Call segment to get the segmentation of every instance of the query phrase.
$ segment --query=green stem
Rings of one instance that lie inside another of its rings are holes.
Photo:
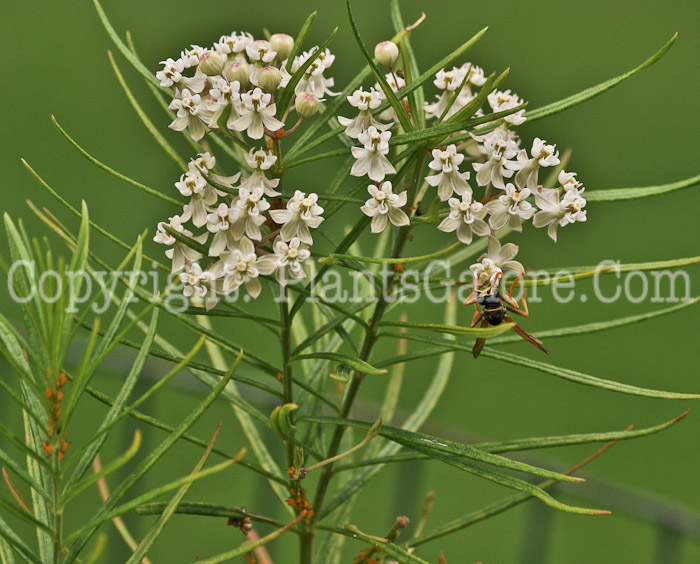
[[[333,462],[323,467],[316,490],[314,501],[312,506],[316,512],[310,527],[301,538],[301,564],[312,564],[314,531],[313,527],[320,515],[322,507],[333,473]],[[367,329],[359,357],[364,361],[368,361],[378,338],[376,328],[390,302],[387,300],[398,274],[395,272],[388,282],[386,293],[382,293],[380,298],[375,307]],[[364,377],[362,373],[354,372],[341,409],[340,417],[346,418],[349,414],[357,396]],[[401,257],[411,229],[411,225],[399,228],[392,253],[393,258]],[[326,457],[331,458],[337,456],[346,427],[336,425]],[[421,179],[421,173],[424,161],[424,154],[415,161],[414,176],[410,191],[414,192]],[[409,201],[413,195],[409,193]]]
[[[282,327],[280,335],[282,355],[282,399],[283,405],[293,403],[293,387],[292,374],[291,351],[291,318],[289,314],[289,301],[287,288],[285,286],[280,296],[279,310],[280,308],[280,319]],[[294,458],[294,446],[291,442],[287,442],[287,457],[288,467],[292,466]]]
[[[53,554],[52,556],[53,564],[59,564],[62,550],[62,517],[63,509],[60,505],[60,466],[59,453],[55,451],[52,456],[52,485],[53,527],[54,532],[53,545]]]

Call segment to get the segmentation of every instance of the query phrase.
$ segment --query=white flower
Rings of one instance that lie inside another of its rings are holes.
[[[208,151],[203,153],[198,153],[197,157],[189,161],[188,166],[188,170],[196,171],[205,176],[216,167],[216,159]]]
[[[446,150],[436,149],[432,150],[433,161],[428,164],[429,168],[439,173],[425,178],[429,185],[438,187],[438,196],[441,201],[447,201],[454,193],[462,195],[472,190],[466,181],[470,176],[470,172],[460,173],[458,168],[465,158],[463,154],[457,153],[455,144],[447,145]]]
[[[276,53],[268,41],[264,40],[256,40],[251,42],[250,42],[245,46],[246,54],[251,62],[269,63],[273,63],[276,57]]]
[[[264,171],[269,170],[272,166],[277,161],[277,157],[270,151],[266,151],[262,149],[251,148],[244,156],[247,163],[253,170],[250,177],[244,177],[241,181],[240,188],[244,188],[250,191],[260,188],[264,191],[265,195],[272,197],[280,195],[275,189],[279,184],[280,178],[268,179],[265,175]]]
[[[218,52],[226,54],[237,54],[243,52],[249,44],[253,42],[253,37],[250,33],[242,32],[239,34],[235,32],[229,35],[222,35],[217,43],[214,44],[214,47]]]
[[[259,267],[261,264],[267,271],[271,267],[265,263],[271,262],[275,273],[276,280],[284,287],[290,279],[303,279],[307,277],[301,263],[309,258],[311,254],[307,246],[303,245],[298,237],[293,237],[288,243],[279,238],[276,239],[273,245],[274,254],[266,255],[258,260]]]
[[[325,210],[317,204],[318,198],[317,194],[311,193],[307,196],[302,192],[297,190],[294,195],[287,203],[285,210],[271,210],[270,214],[273,221],[282,226],[280,234],[281,238],[285,241],[289,241],[294,237],[298,237],[302,242],[312,245],[313,241],[309,228],[316,228],[325,220],[321,215]]]
[[[485,207],[482,203],[473,201],[471,192],[467,192],[462,195],[461,201],[456,198],[451,198],[447,201],[450,207],[450,214],[439,224],[438,229],[444,232],[451,232],[456,230],[459,241],[467,245],[471,243],[474,233],[480,236],[484,236],[490,234],[490,229],[483,219],[486,213]]]
[[[187,271],[180,273],[179,278],[184,285],[183,291],[183,295],[188,298],[195,296],[205,301],[206,310],[209,311],[215,306],[218,301],[216,286],[217,286],[217,279],[209,267],[205,272],[198,263],[195,262],[188,266]]]
[[[506,167],[511,170],[518,171],[515,177],[516,184],[521,187],[526,187],[533,191],[537,187],[538,183],[538,175],[540,167],[544,167],[557,166],[560,162],[555,145],[547,145],[545,141],[535,137],[531,151],[532,158],[528,160],[527,153],[524,148],[518,152],[516,161],[510,161],[505,163]]]
[[[389,129],[390,124],[382,124],[373,117],[369,111],[378,108],[381,104],[381,99],[378,92],[373,88],[366,92],[361,88],[346,98],[350,105],[360,110],[358,116],[352,119],[341,116],[336,116],[341,125],[346,126],[345,133],[348,137],[357,138],[359,134],[366,130],[371,126],[381,130]]]
[[[510,271],[520,274],[525,271],[521,263],[512,259],[518,254],[518,246],[512,243],[508,243],[502,247],[497,238],[490,236],[488,244],[488,251],[479,258],[479,262],[471,265],[470,268],[474,276],[474,285],[477,289],[483,285],[496,283],[498,279],[502,276],[504,271]]]
[[[201,140],[205,133],[205,129],[198,115],[201,103],[201,96],[198,94],[194,94],[185,87],[182,91],[176,90],[176,96],[168,107],[172,110],[177,110],[177,117],[169,126],[172,130],[181,131],[187,128],[193,140],[197,141]]]
[[[252,191],[250,191],[245,188],[239,188],[239,195],[232,203],[230,212],[231,228],[233,235],[236,239],[240,239],[244,234],[249,238],[255,240],[261,240],[260,226],[265,222],[265,217],[261,214],[270,208],[270,204],[263,198],[263,188],[257,188]]]
[[[540,189],[535,195],[536,204],[540,210],[534,216],[533,223],[536,228],[548,226],[548,234],[552,240],[557,241],[557,227],[576,222],[583,222],[587,219],[585,209],[586,201],[578,190],[574,189],[566,190],[562,199],[559,190],[554,189]]]
[[[169,58],[164,61],[160,61],[164,68],[156,73],[156,77],[160,82],[161,86],[170,87],[179,82],[183,78],[182,73],[185,67],[183,61],[179,59],[175,60]]]
[[[216,191],[207,184],[207,190],[198,193],[196,192],[192,193],[190,202],[183,207],[183,212],[181,217],[182,221],[187,221],[191,218],[193,224],[197,227],[201,227],[206,224],[208,211],[216,204],[218,197]]]
[[[207,215],[207,230],[215,234],[210,244],[209,252],[209,256],[217,257],[227,249],[232,249],[236,248],[236,240],[231,229],[231,222],[230,217],[232,209],[225,203],[221,203],[217,208]]]
[[[201,56],[206,52],[206,49],[200,46],[196,45],[192,45],[190,48],[181,52],[180,60],[181,60],[185,68],[190,68],[199,64]]]
[[[190,160],[188,164],[188,169],[190,173],[201,175],[205,179],[210,178],[217,183],[231,189],[240,176],[240,172],[232,176],[222,176],[212,172],[216,165],[216,159],[208,152],[198,154],[196,158]],[[223,196],[227,193],[219,190],[215,190],[219,196]],[[179,190],[181,188],[176,184]]]
[[[531,192],[528,188],[524,188],[519,191],[511,182],[505,185],[505,193],[494,200],[487,203],[486,207],[490,215],[489,222],[494,231],[499,229],[508,223],[510,228],[515,231],[522,231],[521,220],[528,220],[533,216],[536,210],[526,199],[530,196]]]
[[[211,269],[214,275],[223,277],[223,293],[229,294],[243,285],[252,297],[257,298],[261,291],[261,285],[258,276],[262,274],[272,274],[273,266],[267,261],[263,262],[256,257],[254,244],[250,240],[244,237],[239,242],[235,249],[221,253],[219,261]]]
[[[485,186],[490,183],[495,187],[501,189],[505,188],[504,178],[511,178],[515,172],[505,167],[507,161],[515,156],[518,148],[517,144],[509,134],[507,128],[499,128],[487,136],[476,138],[479,141],[483,142],[482,150],[488,157],[485,163],[473,163],[473,167],[476,172],[476,181],[481,186]]]
[[[192,232],[184,228],[182,224],[182,218],[176,215],[169,218],[169,222],[159,222],[157,232],[153,239],[157,243],[174,247],[165,251],[166,257],[172,260],[172,272],[176,272],[182,269],[185,265],[187,261],[192,262],[199,260],[202,256],[202,254],[179,241],[165,230],[166,226],[179,233],[192,238],[200,243],[204,243],[208,235],[207,233],[194,237]]]
[[[261,89],[256,87],[252,92],[244,93],[241,96],[240,117],[233,122],[230,127],[237,131],[242,131],[246,130],[249,137],[253,139],[259,139],[263,137],[265,128],[272,132],[276,131],[283,127],[284,123],[275,118],[276,108],[276,104],[271,103],[271,93],[264,93]]]
[[[204,100],[200,109],[200,116],[202,120],[206,122],[209,127],[214,129],[218,128],[218,121],[225,109],[230,106],[231,110],[227,120],[227,127],[231,129],[234,122],[239,116],[238,110],[240,106],[240,84],[238,81],[230,82],[226,79],[220,76],[208,77],[209,87],[208,95]]]
[[[561,185],[564,190],[568,192],[568,191],[575,190],[581,194],[585,189],[582,184],[575,178],[577,173],[565,172],[563,169],[558,176],[558,181]]]
[[[523,100],[509,90],[505,91],[495,91],[489,94],[487,98],[488,102],[494,113],[510,110],[524,103]],[[521,125],[526,119],[523,114],[525,110],[523,109],[515,113],[509,115],[501,119],[513,125]]]
[[[449,71],[443,69],[438,72],[433,83],[443,92],[437,97],[438,101],[431,104],[426,103],[424,109],[427,118],[439,117],[443,114],[456,94],[457,98],[446,115],[447,119],[465,106],[474,96],[469,85],[482,86],[486,80],[482,69],[467,62],[460,67],[454,67]],[[465,85],[457,92],[464,79]]]
[[[372,218],[371,227],[372,233],[378,233],[383,231],[386,227],[389,220],[394,225],[398,227],[409,225],[410,221],[407,215],[402,209],[407,203],[407,192],[404,191],[399,194],[394,194],[391,182],[385,181],[380,188],[374,185],[368,186],[368,191],[371,196],[361,208],[362,212],[367,216]]]
[[[323,72],[331,66],[335,58],[327,48],[311,63],[295,88],[295,94],[299,94],[303,92],[313,92],[320,100],[326,95],[334,96],[339,94],[330,90],[334,85],[334,78],[324,78]],[[292,74],[298,70],[319,48],[315,47],[310,50],[303,53],[295,58],[292,64],[291,69]]]
[[[367,174],[371,180],[378,182],[382,181],[386,174],[394,174],[396,171],[394,167],[385,156],[389,151],[389,147],[388,143],[391,136],[391,131],[379,132],[374,126],[370,126],[367,130],[358,135],[358,141],[362,143],[365,147],[351,147],[352,154],[356,160],[351,169],[350,174],[354,176],[362,176]]]
[[[207,185],[206,179],[201,174],[199,171],[189,170],[181,176],[179,181],[175,183],[175,186],[183,196],[190,197],[194,194],[200,194],[204,192]]]

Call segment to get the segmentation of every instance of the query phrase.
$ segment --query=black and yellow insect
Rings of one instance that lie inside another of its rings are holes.
[[[494,283],[482,289],[476,288],[465,301],[464,305],[474,305],[476,311],[470,327],[475,327],[480,321],[482,328],[492,325],[497,326],[504,321],[514,323],[513,330],[526,340],[544,352],[548,353],[540,340],[525,331],[513,321],[508,312],[526,317],[530,316],[524,294],[521,301],[522,309],[520,309],[518,303],[512,296],[513,288],[522,275],[519,275],[510,286],[508,293],[503,293],[497,288],[501,276],[496,276]],[[483,349],[486,339],[478,338],[475,343],[472,353],[476,359]]]

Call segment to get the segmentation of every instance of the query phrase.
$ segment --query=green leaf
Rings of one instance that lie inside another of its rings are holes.
[[[146,128],[156,141],[163,149],[178,165],[183,171],[187,171],[187,165],[163,136],[140,106],[125,81],[112,55],[111,51],[108,51],[109,60],[116,76],[127,98],[137,114]]]
[[[171,94],[170,90],[161,86],[159,82],[155,77],[155,74],[148,70],[128,48],[120,38],[112,26],[107,17],[98,0],[93,0],[99,17],[109,36],[121,53],[134,68],[137,71],[150,83],[158,89]]]
[[[35,551],[31,550],[5,521],[0,515],[0,538],[2,538],[28,562],[35,564],[43,564],[41,560],[35,555]]]
[[[255,417],[267,426],[269,426],[268,418],[263,414],[258,417],[259,410],[255,409],[251,411],[249,403],[244,400],[237,386],[233,383],[224,390],[225,397],[229,401],[253,452],[262,468],[267,472],[280,477],[284,477],[277,464],[266,445],[261,434],[251,416]],[[206,345],[208,354],[212,364],[220,370],[227,366],[221,347],[215,342],[207,341]],[[279,480],[268,479],[268,484],[288,512],[293,515],[294,511],[286,502],[288,491],[286,486],[282,486]],[[211,330],[210,320],[205,317],[199,317],[201,324]],[[205,373],[193,372],[199,378],[209,377]]]
[[[421,400],[412,413],[402,426],[403,430],[415,431],[421,427],[435,408],[449,381],[455,354],[446,354],[440,359],[430,384],[424,393]],[[383,465],[378,465],[365,469],[343,485],[330,501],[321,508],[316,508],[320,513],[320,518],[326,517],[337,508],[345,505],[350,502],[352,497],[363,488],[365,484],[382,470]],[[457,302],[453,294],[445,306],[444,323],[450,325],[456,322]],[[396,453],[401,449],[401,445],[394,443],[389,443],[382,448],[379,454],[381,456],[390,456]],[[366,457],[375,456],[377,442],[366,446]]]
[[[173,512],[179,514],[193,515],[215,517],[246,517],[255,522],[260,522],[280,526],[279,522],[269,518],[247,512],[244,508],[233,506],[226,506],[201,502],[180,502]],[[149,516],[150,515],[160,515],[166,507],[166,503],[160,502],[155,502],[142,505],[136,508],[133,512],[137,515]]]
[[[163,227],[166,232],[173,237],[179,242],[194,250],[198,252],[204,256],[208,256],[209,248],[202,244],[192,237],[190,237],[181,232],[178,231],[166,224]]]
[[[179,478],[173,481],[149,491],[128,502],[121,505],[110,511],[107,511],[95,517],[89,522],[66,537],[65,542],[69,543],[72,541],[80,542],[79,536],[86,534],[90,534],[100,525],[128,512],[132,511],[138,506],[179,488],[217,473],[229,467],[236,462],[236,458],[218,464],[194,474]]]
[[[288,108],[294,94],[296,86],[303,77],[309,67],[321,54],[329,45],[337,32],[338,28],[336,27],[331,34],[308,58],[292,75],[287,85],[278,98],[278,112],[284,114]],[[288,62],[288,70],[291,70],[291,64],[294,58],[290,55]],[[312,20],[316,13],[316,11],[308,18]],[[295,42],[295,48],[298,43],[301,48],[300,42]]]
[[[162,430],[172,434],[175,428],[154,417],[149,416],[137,410],[124,408],[124,412],[130,417],[147,424],[154,428]],[[269,479],[280,483],[286,485],[287,481],[280,477],[266,471],[259,467],[244,460],[240,460],[237,465],[247,468]],[[109,406],[114,405],[114,400],[108,396],[88,386],[85,391],[90,395],[102,403]],[[179,438],[182,440],[203,448],[207,448],[207,442],[186,433]],[[227,459],[234,458],[235,455],[214,447],[213,452]]]
[[[304,511],[291,522],[269,534],[255,541],[249,541],[237,548],[215,556],[201,560],[201,564],[216,564],[230,560],[247,554],[277,538],[290,529],[305,517],[306,512]]]
[[[408,34],[403,34],[405,31],[405,27],[398,0],[391,0],[390,5],[391,16],[394,30],[397,35],[402,34],[402,36],[399,45],[402,50],[407,85],[412,84],[414,80],[419,76],[418,64]],[[422,88],[416,88],[413,94],[413,101],[412,106],[414,115],[419,129],[425,128],[425,115],[423,110],[425,98],[424,93]]]
[[[299,354],[292,357],[291,360],[314,359],[318,359],[327,360],[344,364],[350,366],[358,372],[370,375],[379,375],[384,374],[388,371],[384,369],[377,369],[370,364],[356,357],[352,357],[341,353],[320,351],[315,353],[305,354]]]
[[[383,425],[379,431],[380,435],[409,449],[420,452],[441,460],[451,457],[465,458],[497,467],[562,481],[573,482],[581,482],[580,478],[574,478],[551,471],[489,453],[473,446],[462,444],[446,439]],[[365,430],[373,427],[371,423],[340,418],[318,417],[306,417],[299,420],[309,422],[342,425]]]
[[[586,200],[590,202],[605,202],[627,200],[640,198],[654,196],[694,186],[700,184],[700,174],[688,179],[662,185],[641,187],[610,189],[587,191],[585,193]]]
[[[143,538],[128,560],[126,564],[140,564],[174,513],[179,504],[189,490],[193,482],[189,481],[181,486],[173,497],[166,506],[156,522]],[[200,473],[206,461],[211,453],[219,433],[221,426],[220,421],[207,447],[190,475],[193,478]]]
[[[86,526],[81,530],[71,535],[75,540],[71,546],[63,564],[71,564],[77,557],[106,516],[144,475],[175,443],[199,418],[222,392],[237,368],[243,355],[242,350],[237,359],[225,377],[221,379],[217,385],[204,399],[176,428],[167,438],[163,441],[122,481],[109,498],[101,507]]]
[[[533,110],[525,114],[528,122],[543,118],[558,113],[592,98],[614,87],[618,84],[654,63],[664,56],[674,43],[678,34],[676,33],[671,38],[661,49],[640,65],[633,69],[627,72],[561,100]]]
[[[472,336],[480,338],[487,338],[494,337],[506,332],[512,328],[514,324],[510,323],[505,323],[500,325],[483,328],[476,328],[457,326],[429,323],[416,323],[404,321],[382,321],[376,326],[394,326],[421,329],[434,332],[447,333],[454,335]]]
[[[631,395],[663,399],[700,399],[700,394],[681,393],[661,391],[652,389],[642,388],[598,378],[576,371],[556,366],[513,354],[496,351],[490,348],[485,348],[481,354],[486,357],[516,365],[534,369],[544,373],[581,384]]]
[[[116,178],[125,182],[152,196],[169,203],[179,208],[182,208],[183,203],[175,199],[147,186],[142,183],[132,179],[108,166],[97,159],[75,141],[62,127],[52,114],[51,119],[53,124],[58,130],[87,160]]]
[[[471,446],[485,451],[501,453],[572,445],[625,440],[654,434],[662,431],[674,425],[684,419],[689,414],[690,409],[675,418],[656,426],[635,430],[627,430],[615,432],[611,432],[580,434],[573,434],[560,436],[540,437],[507,441],[478,443]]]
[[[318,263],[325,263],[345,260],[348,261],[354,261],[377,264],[403,264],[408,263],[421,262],[441,257],[449,254],[463,245],[460,241],[445,248],[435,252],[420,256],[406,257],[374,257],[360,256],[338,253],[334,253],[325,257],[319,258]]]
[[[158,310],[154,310],[151,319],[148,330],[144,338],[143,343],[136,358],[131,366],[130,370],[111,408],[105,416],[96,433],[86,443],[86,451],[77,463],[66,483],[63,490],[63,497],[69,498],[76,494],[71,491],[77,483],[89,470],[93,460],[104,444],[108,437],[108,429],[112,428],[113,423],[119,418],[133,389],[137,382],[146,360],[155,335],[158,321]],[[83,391],[87,386],[86,381],[82,387]]]
[[[286,69],[291,75],[291,68],[295,58],[297,56],[303,51],[303,44],[317,15],[317,11],[313,11],[304,22],[297,36],[292,49],[287,60]]]
[[[388,102],[394,110],[399,121],[402,127],[405,131],[412,131],[414,127],[405,109],[399,100],[396,94],[386,81],[384,74],[378,67],[373,58],[370,54],[363,40],[360,35],[358,27],[351,9],[350,0],[346,0],[346,9],[353,33],[363,55],[369,65],[371,70],[385,95]]]
[[[666,308],[647,313],[619,318],[613,320],[586,324],[536,332],[532,334],[539,338],[552,338],[583,334],[604,331],[611,329],[644,321],[672,313],[684,309],[693,305],[700,301],[700,296],[694,299]],[[515,336],[503,336],[490,341],[490,345],[515,342],[521,342],[523,338]]]
[[[348,524],[344,527],[347,531],[346,536],[367,542],[387,556],[394,559],[401,564],[430,564],[424,560],[407,551],[395,544],[380,538],[368,535],[362,532],[353,525]]]
[[[99,471],[89,475],[82,481],[78,483],[64,494],[58,502],[58,508],[61,509],[72,499],[77,495],[92,485],[120,468],[130,461],[136,455],[141,444],[141,433],[137,429],[134,434],[134,438],[131,445],[125,452]]]

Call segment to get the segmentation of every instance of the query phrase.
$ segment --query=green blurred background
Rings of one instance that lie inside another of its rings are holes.
[[[466,58],[489,72],[512,68],[507,84],[536,108],[623,72],[645,60],[678,31],[677,43],[661,61],[610,92],[568,112],[520,128],[526,141],[537,135],[574,151],[571,167],[589,189],[653,185],[687,178],[700,173],[700,5],[694,0],[647,3],[597,0],[586,2],[449,2],[424,4],[413,0],[401,2],[407,23],[426,10],[428,19],[412,36],[419,63],[424,69],[487,24],[491,29]],[[129,241],[148,228],[146,251],[159,257],[163,250],[150,241],[156,224],[171,210],[90,165],[52,128],[51,114],[95,156],[128,175],[171,193],[179,172],[146,131],[127,102],[109,66],[106,51],[112,47],[91,2],[4,2],[0,26],[4,43],[2,140],[3,211],[26,219],[33,232],[45,232],[25,205],[25,198],[54,211],[73,226],[77,224],[21,167],[22,156],[73,205],[86,199],[93,219]],[[590,499],[571,498],[568,489],[558,491],[565,500],[614,509],[612,517],[590,518],[553,513],[532,503],[421,548],[419,555],[432,562],[443,549],[448,562],[544,562],[573,564],[596,562],[700,562],[699,541],[668,542],[673,535],[628,514],[622,490],[606,491],[608,482],[699,511],[700,419],[693,412],[685,422],[660,435],[621,444],[582,473],[591,483],[576,488]],[[538,373],[463,354],[456,357],[453,379],[425,430],[446,437],[502,439],[650,426],[692,408],[692,403],[629,397],[567,383]],[[340,28],[332,46],[336,61],[330,72],[340,89],[363,65],[344,13],[344,2],[145,2],[105,0],[103,5],[119,34],[130,30],[145,66],[156,71],[159,62],[192,43],[207,45],[233,30],[295,33],[310,11],[319,10],[310,40],[320,43],[337,24]],[[695,188],[655,198],[621,203],[589,205],[589,222],[561,230],[559,244],[530,229],[521,240],[521,261],[530,268],[596,264],[601,259],[641,262],[699,255],[700,190]],[[679,391],[698,391],[698,310],[692,307],[676,315],[610,332],[552,341],[549,362],[601,377],[641,386]],[[429,529],[507,496],[510,492],[435,464],[411,464],[386,470],[362,495],[351,521],[363,530],[381,535],[402,512],[415,519],[428,489],[437,494]],[[188,562],[238,544],[241,536],[217,519],[175,517],[151,554],[154,562]],[[532,330],[605,320],[664,307],[664,303],[557,303],[545,291],[524,325]],[[188,498],[246,506],[250,511],[283,517],[281,509],[263,483],[238,469],[193,487]],[[186,378],[146,406],[146,411],[174,423],[193,406],[204,387]],[[359,0],[353,3],[367,44],[393,36],[387,2]],[[194,429],[201,436],[209,436],[220,418],[224,423],[219,445],[233,451],[245,443],[231,410],[222,401]],[[117,61],[137,95],[170,142],[189,153],[137,75],[118,54]],[[197,448],[179,447],[141,484],[144,489],[187,471],[195,464]],[[400,404],[405,413],[417,402],[431,377],[432,360],[409,366]],[[114,393],[132,357],[130,351],[120,351],[99,376],[98,387]],[[525,458],[566,468],[591,452],[591,447],[560,449]],[[371,420],[383,393],[383,382],[374,380],[364,385],[357,416]],[[69,529],[89,516],[98,503],[97,492],[89,492],[68,522]],[[244,326],[221,326],[244,344],[264,351],[259,336]],[[102,562],[125,562],[128,551],[112,533]],[[86,432],[99,421],[103,408],[86,400],[80,421]],[[297,561],[291,538],[271,547],[278,564]],[[95,234],[91,248],[115,263],[123,254]],[[108,454],[123,450],[132,437],[133,425],[108,443]],[[409,255],[445,243],[449,238],[432,235],[408,250]],[[150,362],[142,389],[168,369],[167,364]],[[128,518],[137,537],[148,529],[151,518]],[[688,268],[692,296],[700,293],[698,266]],[[185,347],[193,339],[176,326],[170,334]],[[432,319],[429,308],[412,308],[412,320]],[[0,396],[2,418],[17,419],[8,401]],[[328,161],[315,178],[331,178],[335,163]],[[160,434],[146,433],[146,449],[160,441]],[[527,344],[517,344],[512,351],[534,356]],[[347,562],[363,547],[348,543]],[[15,312],[3,288],[2,309]],[[643,513],[655,510],[649,500],[640,502]],[[376,359],[391,352],[380,347]],[[577,287],[590,293],[590,282]],[[322,183],[307,186],[323,192]]]

